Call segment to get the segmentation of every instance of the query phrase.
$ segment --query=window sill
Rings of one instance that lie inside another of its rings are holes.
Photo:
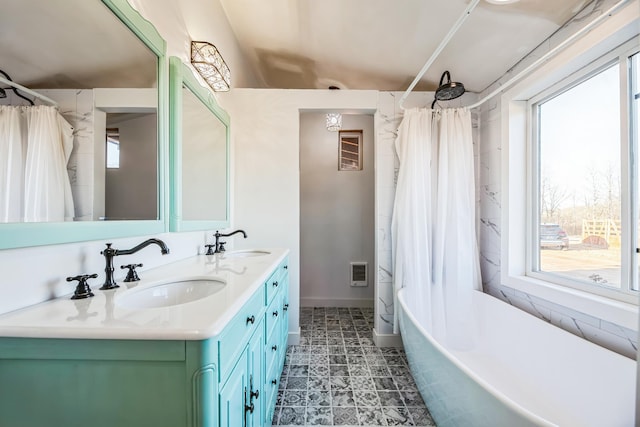
[[[559,305],[632,330],[638,331],[638,306],[632,304],[614,300],[597,295],[575,289],[568,288],[538,279],[526,276],[505,276],[502,281],[505,286],[512,288],[547,301],[551,305]]]

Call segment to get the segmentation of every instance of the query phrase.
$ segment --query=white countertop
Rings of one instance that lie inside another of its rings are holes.
[[[98,289],[104,279],[104,272],[96,279],[90,279],[89,283],[95,296],[80,300],[70,300],[71,294],[6,314],[0,315],[0,337],[96,339],[192,340],[202,340],[217,336],[243,305],[265,282],[273,271],[288,254],[288,249],[259,249],[270,253],[265,255],[249,257],[232,257],[225,254],[201,255],[170,263],[163,266],[139,272],[141,281],[126,283],[118,281],[120,288],[104,291]],[[129,293],[170,281],[193,277],[205,277],[226,282],[225,286],[214,294],[192,302],[161,308],[135,309],[123,307],[119,302]]]

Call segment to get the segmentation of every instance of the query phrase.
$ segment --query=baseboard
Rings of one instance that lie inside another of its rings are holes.
[[[373,332],[373,340],[377,347],[403,347],[401,336],[398,334],[378,334],[374,327]]]
[[[288,334],[287,345],[299,345],[300,341],[301,331],[300,333],[300,328],[298,328],[297,332],[289,332]]]
[[[374,305],[374,299],[360,299],[356,298],[346,299],[342,299],[320,298],[313,297],[309,298],[300,298],[300,307],[349,307],[372,308]]]

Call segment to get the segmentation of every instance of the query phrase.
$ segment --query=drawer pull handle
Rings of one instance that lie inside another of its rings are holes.
[[[278,287],[279,284],[278,281],[274,281],[276,282],[273,282],[273,287]]]
[[[283,267],[286,271],[288,269],[288,265],[286,265]]]
[[[274,385],[277,385],[277,379],[274,379],[270,382]]]
[[[251,315],[253,316],[247,317],[246,323],[249,324],[249,323],[254,324],[255,320],[255,316]]]
[[[283,311],[288,311],[289,304],[284,304],[283,309]]]
[[[277,345],[273,345],[272,348],[273,351],[276,351],[277,349]]]
[[[245,405],[245,412],[248,412],[253,413],[255,408],[253,403],[249,404],[251,405]]]
[[[256,398],[256,400],[259,396],[259,390],[254,391],[250,392],[250,399]]]
[[[274,317],[277,317],[279,313],[278,312],[277,310],[272,313]]]

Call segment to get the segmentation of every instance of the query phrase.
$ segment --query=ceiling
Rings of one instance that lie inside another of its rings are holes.
[[[468,5],[469,0],[220,0],[238,41],[265,88],[327,88],[332,85],[347,89],[405,90]],[[463,82],[468,90],[480,93],[585,6],[589,0],[521,0],[508,4],[498,5],[482,0],[478,6],[442,52],[418,85],[416,90],[432,90],[436,88],[443,72],[450,69],[452,80]]]
[[[45,88],[50,89],[62,88],[153,87],[157,85],[157,58],[102,2],[78,0],[21,0],[17,1],[5,1],[0,16],[0,69],[9,74],[14,81],[33,89]]]

